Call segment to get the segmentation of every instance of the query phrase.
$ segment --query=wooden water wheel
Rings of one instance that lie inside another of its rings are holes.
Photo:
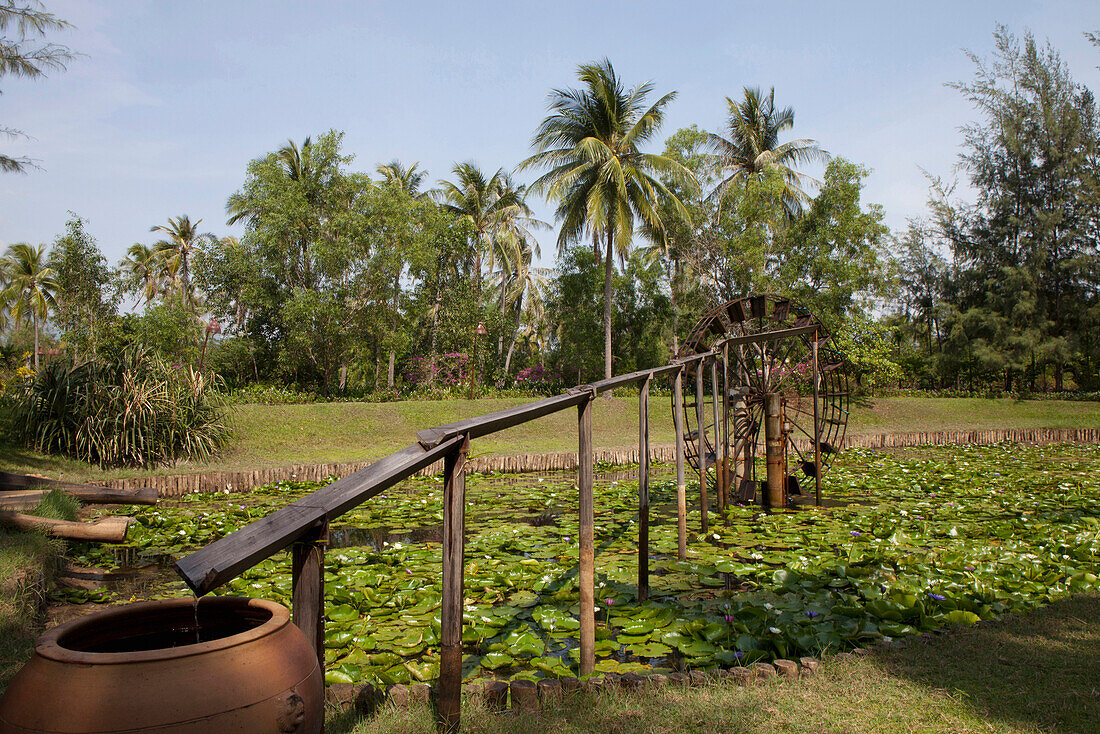
[[[683,358],[716,350],[722,358],[688,363],[684,389],[686,457],[698,474],[700,414],[702,418],[702,457],[718,488],[719,501],[753,501],[759,493],[766,506],[784,506],[801,493],[806,478],[817,484],[816,498],[820,501],[819,476],[829,466],[844,441],[849,413],[849,388],[845,359],[829,345],[830,335],[809,310],[782,296],[754,295],[714,305],[699,319],[677,356]],[[757,457],[766,459],[768,481],[763,487],[758,479]],[[704,369],[703,390],[697,390],[697,370]],[[697,409],[700,393],[704,410]]]

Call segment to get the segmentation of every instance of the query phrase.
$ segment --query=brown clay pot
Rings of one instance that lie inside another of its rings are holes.
[[[284,606],[265,600],[230,597],[203,598],[198,608],[200,642],[196,642],[196,610],[192,598],[137,603],[95,613],[50,630],[37,641],[34,656],[12,680],[0,702],[0,732],[74,733],[111,732],[248,732],[281,734],[320,732],[323,721],[324,682],[317,657]]]

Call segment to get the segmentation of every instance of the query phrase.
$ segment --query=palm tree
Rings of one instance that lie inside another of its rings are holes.
[[[553,90],[550,95],[550,115],[543,120],[532,141],[537,152],[520,165],[521,170],[534,167],[550,168],[530,188],[557,201],[556,218],[562,222],[558,240],[559,250],[589,234],[595,244],[602,240],[605,245],[604,292],[604,345],[605,377],[611,377],[611,336],[613,253],[624,255],[630,248],[635,228],[644,228],[650,236],[663,237],[664,228],[658,210],[659,199],[667,199],[681,216],[687,215],[683,205],[655,175],[693,186],[694,178],[688,169],[668,157],[640,152],[639,146],[652,138],[663,121],[665,107],[676,97],[671,91],[646,108],[646,102],[654,87],[649,82],[627,89],[607,59],[577,67],[582,89]]]
[[[399,160],[395,159],[388,163],[377,165],[376,170],[382,177],[380,183],[384,185],[394,186],[415,198],[420,198],[424,196],[420,189],[428,172],[418,168],[420,162],[415,162],[406,168]]]
[[[124,275],[127,291],[139,294],[147,305],[164,290],[167,273],[164,260],[157,249],[141,243],[135,243],[127,250],[127,257],[120,262],[120,269]]]
[[[191,285],[189,264],[196,248],[204,242],[215,240],[212,234],[199,234],[198,229],[201,219],[192,223],[186,214],[175,218],[169,218],[167,225],[153,226],[150,231],[155,232],[159,231],[167,234],[167,239],[157,242],[154,246],[158,254],[169,268],[178,268],[179,289],[186,305],[191,307],[193,294]]]
[[[814,140],[798,139],[779,144],[780,134],[794,126],[794,112],[791,106],[777,111],[774,102],[774,87],[765,98],[759,88],[743,88],[743,101],[739,103],[727,97],[729,112],[727,123],[728,139],[708,132],[707,143],[716,156],[716,161],[724,177],[715,190],[721,197],[733,184],[762,175],[773,170],[779,173],[785,184],[782,200],[787,216],[793,218],[802,212],[802,205],[810,199],[802,187],[803,182],[813,180],[794,170],[795,165],[828,160],[829,154],[817,146]]]
[[[443,201],[443,209],[470,223],[474,232],[471,244],[474,257],[472,281],[476,295],[479,315],[481,308],[481,274],[482,258],[486,253],[492,262],[496,252],[494,242],[505,225],[518,225],[522,220],[530,219],[531,211],[524,201],[522,187],[515,187],[501,168],[489,178],[472,162],[455,164],[453,170],[457,182],[441,181],[438,196]]]
[[[31,316],[34,328],[34,369],[39,370],[39,321],[45,319],[51,308],[56,308],[55,295],[58,289],[55,270],[47,266],[46,245],[41,245],[36,248],[26,243],[10,245],[2,262],[6,286],[0,294],[0,300],[7,306],[12,319],[19,321]]]

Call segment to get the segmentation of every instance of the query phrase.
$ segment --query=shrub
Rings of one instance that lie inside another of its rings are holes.
[[[13,400],[10,429],[15,439],[36,450],[69,456],[102,466],[151,466],[174,463],[183,458],[203,461],[215,456],[227,445],[230,435],[221,405],[221,398],[212,379],[186,365],[170,364],[144,348],[133,347],[109,362],[87,362],[74,367],[58,362],[49,363]]]

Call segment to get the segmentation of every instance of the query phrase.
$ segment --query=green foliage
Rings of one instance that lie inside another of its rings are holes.
[[[120,294],[112,281],[112,274],[94,239],[85,229],[86,221],[71,212],[66,225],[66,232],[55,240],[49,255],[49,266],[53,270],[56,283],[56,305],[52,322],[60,329],[62,340],[71,345],[76,355],[94,356],[110,325],[120,299]]]
[[[59,488],[55,488],[44,494],[35,507],[30,510],[28,514],[48,518],[71,521],[78,520],[81,507],[79,500],[67,494]]]
[[[110,361],[90,361],[71,368],[57,360],[47,365],[15,400],[12,412],[12,430],[15,440],[35,450],[68,456],[102,466],[132,466],[151,467],[185,458],[203,462],[216,456],[228,444],[230,432],[222,412],[214,378],[195,371],[191,366],[173,365],[143,348],[130,348]]]

